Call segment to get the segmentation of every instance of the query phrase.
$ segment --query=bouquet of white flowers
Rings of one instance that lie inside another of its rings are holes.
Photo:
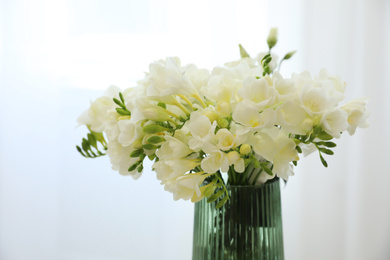
[[[340,102],[344,99],[345,82],[323,69],[314,78],[307,72],[293,74],[291,78],[284,78],[279,71],[281,62],[290,58],[295,52],[287,53],[278,64],[271,50],[277,42],[276,29],[272,29],[267,41],[269,48],[268,52],[261,53],[255,58],[250,57],[240,44],[241,59],[227,63],[222,67],[216,67],[211,70],[197,68],[194,64],[182,66],[178,57],[172,57],[151,63],[145,76],[135,87],[122,90],[112,85],[103,96],[92,102],[90,107],[78,119],[78,123],[87,126],[90,132],[77,149],[83,156],[92,158],[108,154],[113,168],[123,175],[130,175],[136,180],[143,172],[143,161],[147,158],[153,162],[153,169],[165,190],[172,192],[175,200],[182,199],[196,202],[207,196],[209,203],[220,198],[217,208],[221,206],[229,199],[225,185],[260,185],[270,179],[280,177],[286,180],[293,175],[293,167],[300,159],[299,155],[317,151],[323,166],[328,167],[323,155],[333,155],[332,148],[337,145],[331,139],[338,138],[344,130],[353,135],[357,127],[365,127],[367,123],[366,101],[362,99],[353,100],[341,106]]]

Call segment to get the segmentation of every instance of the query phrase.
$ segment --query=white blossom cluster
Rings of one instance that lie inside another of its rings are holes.
[[[231,62],[222,67],[216,67],[211,71],[191,65],[182,66],[178,57],[172,57],[151,63],[144,79],[138,82],[136,87],[121,90],[112,85],[103,96],[92,102],[90,108],[79,117],[78,124],[87,125],[94,139],[104,144],[113,169],[124,175],[130,175],[136,180],[143,172],[143,159],[148,158],[153,161],[153,169],[165,190],[172,192],[175,200],[182,199],[196,201],[214,194],[221,187],[228,184],[257,185],[277,176],[286,180],[293,175],[293,164],[296,164],[302,151],[318,151],[326,167],[326,163],[321,154],[334,154],[329,148],[336,146],[330,139],[340,137],[342,132],[347,131],[351,136],[357,128],[367,126],[366,100],[356,99],[342,105],[346,84],[337,76],[331,75],[323,69],[314,77],[307,72],[293,74],[291,78],[284,78],[276,69],[275,58],[269,63],[271,73],[264,74],[264,67],[261,63],[264,53],[255,58],[245,57],[237,61]],[[89,154],[86,147],[84,154]]]

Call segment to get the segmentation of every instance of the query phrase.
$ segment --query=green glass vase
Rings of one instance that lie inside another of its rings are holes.
[[[280,188],[279,179],[274,179],[261,186],[228,186],[230,200],[222,207],[218,209],[215,208],[217,201],[213,203],[207,203],[207,199],[203,199],[195,204],[193,245],[193,260],[243,260],[250,259],[279,260],[284,259],[282,222]]]

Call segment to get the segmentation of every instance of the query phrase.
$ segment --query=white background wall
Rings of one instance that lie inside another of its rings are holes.
[[[75,148],[86,132],[84,128],[75,128],[78,115],[112,83],[124,88],[133,86],[135,81],[142,78],[151,61],[173,55],[179,56],[184,64],[191,63],[208,68],[238,58],[238,43],[243,44],[249,53],[254,54],[266,49],[265,41],[270,27],[279,27],[279,41],[275,51],[282,55],[291,50],[299,50],[293,60],[283,64],[282,72],[287,76],[305,70],[315,73],[325,66],[332,73],[340,75],[347,83],[347,99],[365,96],[370,97],[370,128],[358,131],[352,138],[346,135],[339,141],[333,157],[328,157],[329,169],[324,169],[316,155],[303,159],[287,186],[282,189],[285,250],[287,260],[343,260],[390,259],[390,172],[389,168],[390,96],[390,2],[383,0],[314,0],[259,0],[136,1],[70,0],[2,0],[0,4],[0,260],[52,260],[191,259],[193,214],[193,205],[189,202],[173,202],[171,194],[164,192],[152,171],[146,171],[137,182],[112,171],[107,158],[88,160],[80,157]]]

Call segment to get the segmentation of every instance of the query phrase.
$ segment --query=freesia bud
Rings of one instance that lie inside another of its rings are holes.
[[[241,58],[246,58],[250,57],[246,50],[245,50],[241,44],[239,44],[240,54]]]
[[[236,163],[241,158],[239,153],[236,151],[230,151],[227,155],[228,161],[232,164]]]
[[[161,110],[156,107],[151,107],[144,109],[142,112],[145,117],[146,118],[150,120],[157,121],[167,121],[171,120],[170,116],[165,112],[161,109]]]
[[[156,124],[149,124],[151,125],[147,125],[143,127],[143,132],[149,134],[159,133],[162,132],[170,130],[166,128]]]
[[[288,53],[284,56],[283,60],[287,60],[291,58],[296,52],[297,51],[292,51]]]
[[[142,139],[139,139],[137,140],[132,144],[133,148],[139,150],[137,149],[142,149],[142,144],[143,146],[142,141]]]
[[[229,122],[224,118],[219,118],[217,121],[219,127],[223,128],[227,128],[229,126]]]
[[[159,136],[153,136],[149,138],[148,137],[147,142],[154,144],[155,144],[165,141],[165,139],[163,137]]]
[[[269,47],[269,49],[271,49],[276,45],[277,41],[277,36],[278,32],[277,28],[271,28],[267,41],[267,43]]]
[[[246,155],[250,153],[251,152],[251,148],[249,144],[242,144],[240,148],[240,154],[242,155]]]

